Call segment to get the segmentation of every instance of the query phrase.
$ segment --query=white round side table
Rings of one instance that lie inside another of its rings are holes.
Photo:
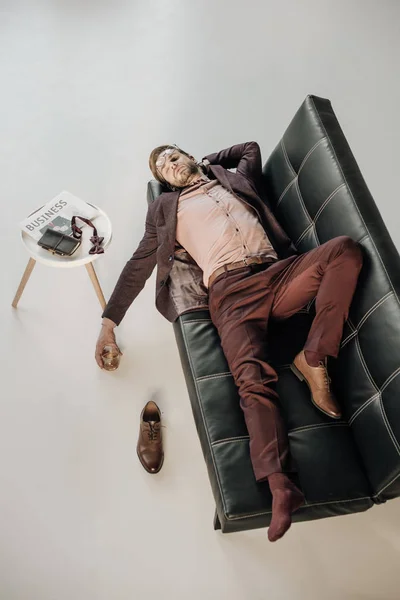
[[[34,239],[23,231],[21,231],[21,237],[24,245],[30,256],[27,266],[25,270],[13,301],[12,306],[16,308],[31,274],[37,261],[48,266],[58,268],[71,268],[85,265],[91,281],[93,285],[98,298],[103,309],[106,305],[105,299],[93,265],[93,262],[105,254],[88,254],[92,245],[89,238],[93,235],[93,229],[86,225],[81,225],[79,221],[78,223],[82,228],[82,241],[80,246],[72,256],[58,256],[40,247]],[[99,213],[91,220],[96,227],[99,236],[105,237],[101,247],[105,248],[110,244],[112,236],[112,228],[110,220],[104,211],[94,204],[91,204]],[[33,215],[43,207],[40,207],[31,214]]]

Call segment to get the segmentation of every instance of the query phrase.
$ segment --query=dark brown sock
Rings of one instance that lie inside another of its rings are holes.
[[[292,513],[300,507],[304,502],[304,497],[302,493],[286,474],[282,473],[274,473],[268,477],[268,481],[273,498],[272,507],[272,519],[268,531],[268,539],[272,542],[276,541],[284,535],[291,525],[292,519]]]

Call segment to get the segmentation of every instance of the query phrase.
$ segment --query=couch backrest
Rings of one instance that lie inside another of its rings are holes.
[[[333,383],[350,425],[372,487],[375,500],[380,501],[400,495],[400,257],[364,180],[329,101],[315,96],[308,96],[299,109],[263,168],[269,203],[275,215],[300,252],[305,252],[339,235],[348,235],[363,247],[364,263],[343,336],[340,353],[333,367]]]

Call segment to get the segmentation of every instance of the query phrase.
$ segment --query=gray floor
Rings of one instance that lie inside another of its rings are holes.
[[[100,308],[84,268],[59,270],[37,265],[16,312],[9,306],[27,260],[16,225],[31,211],[64,189],[102,207],[112,219],[114,240],[96,266],[106,297],[143,234],[149,153],[156,144],[174,142],[200,157],[239,142],[258,140],[266,160],[307,93],[329,97],[395,243],[400,248],[400,219],[398,186],[399,144],[398,24],[400,16],[399,2],[358,0],[286,2],[197,0],[87,1],[0,1],[0,127],[1,235],[6,275],[1,296],[0,533],[0,596],[1,600],[141,600],[146,598],[236,600],[398,599],[400,535],[400,500],[395,500],[361,515],[297,524],[278,544],[269,544],[264,530],[224,536],[212,530],[213,500],[191,413],[172,328],[154,308],[154,274],[118,329],[118,339],[125,352],[119,372],[100,372],[92,358],[100,323]],[[154,392],[164,413],[166,460],[160,475],[150,476],[142,470],[135,453],[139,413]]]

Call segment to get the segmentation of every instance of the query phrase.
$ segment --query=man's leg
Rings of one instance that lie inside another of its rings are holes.
[[[348,316],[349,310],[363,262],[361,247],[348,236],[339,236],[304,254],[298,256],[282,276],[274,282],[275,297],[271,312],[271,317],[279,320],[288,318],[297,312],[316,296],[316,315],[314,319],[304,348],[307,361],[311,366],[316,366],[328,356],[337,358],[343,333],[343,325]]]
[[[240,400],[250,438],[250,455],[255,476],[258,482],[268,479],[273,498],[273,513],[268,535],[271,542],[280,538],[291,525],[291,515],[304,501],[303,495],[286,475],[290,470],[289,447],[286,428],[280,413],[275,385],[278,379],[276,371],[269,365],[268,358],[267,327],[274,296],[261,273],[254,273],[250,267],[226,273],[223,277],[215,281],[209,292],[209,302],[211,318],[219,333],[222,347],[230,369],[239,392]]]
[[[312,401],[317,408],[330,417],[337,419],[341,419],[341,409],[329,385],[330,381],[326,366],[327,356],[337,357],[343,333],[343,325],[348,316],[349,310],[363,262],[361,247],[347,236],[340,236],[296,258],[280,279],[276,279],[274,283],[275,298],[270,315],[278,320],[288,318],[316,296],[316,313],[304,349],[295,358],[291,368],[300,379],[305,379],[310,389]]]
[[[216,280],[210,292],[210,313],[212,320],[218,331],[222,347],[240,396],[240,404],[243,411],[250,438],[250,453],[253,467],[257,481],[265,480],[271,472],[281,472],[288,465],[289,453],[287,434],[277,403],[279,399],[275,387],[278,377],[276,372],[268,362],[267,332],[269,316],[274,296],[263,284],[261,280],[249,275],[250,267],[245,274],[242,269],[229,273],[220,281]]]

